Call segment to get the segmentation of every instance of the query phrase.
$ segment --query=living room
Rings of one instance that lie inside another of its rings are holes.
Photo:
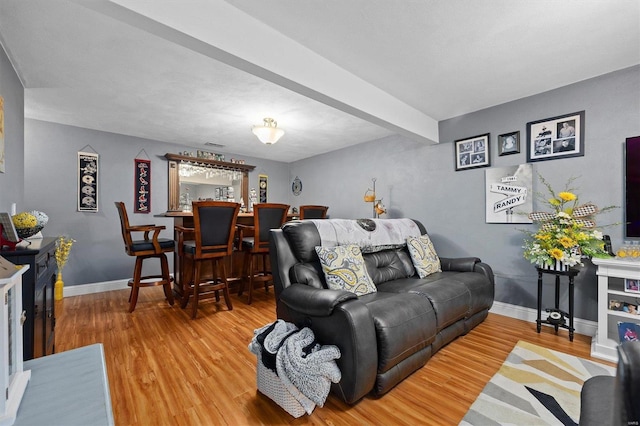
[[[335,218],[371,217],[371,206],[361,198],[375,176],[377,193],[384,200],[389,218],[410,217],[424,223],[441,257],[478,256],[493,268],[496,281],[495,312],[532,321],[536,303],[536,270],[522,255],[523,229],[532,229],[531,225],[490,224],[485,221],[484,168],[455,171],[453,142],[476,135],[490,133],[491,167],[504,167],[527,163],[526,123],[585,110],[584,155],[534,163],[534,170],[558,188],[574,175],[582,201],[591,201],[600,206],[624,204],[624,142],[626,138],[640,135],[640,66],[636,57],[630,66],[588,79],[438,122],[440,144],[431,145],[395,135],[292,162],[284,162],[236,154],[231,150],[225,155],[243,159],[257,168],[250,175],[250,187],[257,187],[259,174],[268,175],[268,201],[292,204],[324,204],[330,206],[329,215]],[[45,235],[69,235],[76,240],[65,273],[65,297],[97,289],[125,288],[132,271],[132,261],[123,251],[117,214],[112,201],[133,201],[133,160],[143,149],[151,160],[153,189],[151,206],[153,215],[165,212],[167,204],[167,166],[164,154],[184,151],[183,145],[58,124],[24,117],[28,98],[19,76],[4,50],[0,55],[0,96],[4,96],[6,173],[0,175],[0,211],[8,211],[15,202],[19,211],[40,210],[50,215]],[[100,155],[101,204],[98,213],[76,212],[76,155],[87,145]],[[595,267],[589,263],[577,278],[576,304],[577,332],[588,335],[594,331],[597,309],[597,289]],[[520,131],[520,152],[514,155],[498,156],[497,136],[512,131]],[[606,228],[615,249],[625,240],[623,225]],[[170,229],[174,224],[170,219],[136,215],[136,222],[154,222]],[[602,217],[603,223],[623,223],[623,208]],[[303,189],[299,197],[291,194],[291,183],[296,176],[303,182]],[[544,190],[534,178],[534,190]]]

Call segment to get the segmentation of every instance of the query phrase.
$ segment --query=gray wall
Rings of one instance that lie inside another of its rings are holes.
[[[22,204],[24,187],[24,89],[12,65],[9,61],[3,49],[0,45],[0,94],[4,99],[5,151],[5,172],[0,174],[0,212],[10,212],[11,203]]]
[[[143,224],[154,223],[167,226],[167,230],[163,236],[172,238],[173,220],[154,216],[167,211],[167,163],[163,154],[198,149],[122,135],[27,119],[25,123],[25,176],[24,201],[18,205],[18,211],[39,210],[48,214],[49,222],[42,233],[46,236],[68,235],[76,240],[64,271],[64,281],[67,286],[124,279],[132,276],[134,259],[126,255],[121,237],[119,220],[114,201],[125,201],[131,224]],[[98,152],[99,156],[99,211],[95,213],[77,212],[77,155],[78,151]],[[269,176],[268,202],[287,202],[289,195],[288,186],[289,166],[285,163],[253,158],[244,158],[247,164],[256,165],[255,170],[249,175],[250,187],[257,187],[259,174],[265,174]],[[151,214],[133,214],[134,159],[139,155],[144,158],[143,149],[151,161]],[[157,270],[159,266],[150,261],[149,266]],[[233,154],[225,154],[227,158],[240,157]],[[152,273],[151,269],[146,267],[144,273]]]
[[[585,110],[585,156],[533,163],[534,173],[539,172],[556,188],[562,188],[569,177],[579,176],[577,183],[582,202],[592,201],[598,205],[623,205],[623,145],[625,138],[640,135],[640,66],[627,69],[527,98],[441,122],[439,126],[441,143],[435,147],[419,144],[400,137],[391,137],[292,163],[290,181],[297,176],[303,181],[303,193],[297,197],[291,196],[291,204],[327,204],[332,217],[353,218],[372,216],[371,204],[363,201],[364,192],[371,187],[371,177],[377,177],[377,192],[388,208],[388,217],[411,217],[419,220],[426,226],[440,255],[446,257],[477,255],[493,267],[496,277],[496,300],[535,309],[537,275],[533,266],[522,257],[523,229],[535,230],[534,225],[485,224],[484,168],[455,172],[452,141],[485,133],[491,133],[491,163],[494,168],[526,163],[526,123],[532,121]],[[596,279],[593,265],[588,264],[576,283],[576,317],[596,321],[597,313]],[[499,157],[497,151],[497,135],[517,130],[521,131],[521,154]],[[623,210],[619,209],[610,214],[599,216],[600,224],[623,222]],[[604,230],[612,236],[614,248],[622,242],[623,226],[619,225]],[[545,284],[544,306],[551,306],[553,290],[550,281]],[[534,192],[545,189],[534,179]]]

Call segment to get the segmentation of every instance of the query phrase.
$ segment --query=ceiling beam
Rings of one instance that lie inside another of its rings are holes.
[[[437,121],[324,58],[265,24],[222,0],[192,0],[188,1],[146,0],[71,0],[76,3],[216,60],[244,71],[327,105],[415,140],[431,143],[439,143]]]

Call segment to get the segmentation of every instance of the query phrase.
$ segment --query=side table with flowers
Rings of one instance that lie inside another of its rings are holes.
[[[62,276],[62,271],[68,259],[72,245],[76,241],[69,237],[61,236],[56,241],[56,246],[55,257],[58,268],[57,277],[54,288],[54,300],[63,300],[63,294],[64,284]]]
[[[578,197],[570,187],[575,178],[569,179],[563,191],[556,193],[548,182],[539,174],[540,181],[546,186],[550,199],[537,192],[536,197],[551,208],[551,212],[533,212],[528,215],[530,219],[539,224],[539,229],[534,232],[525,231],[529,237],[524,240],[524,257],[536,266],[538,275],[536,332],[540,333],[542,324],[554,326],[556,335],[560,327],[568,330],[569,340],[573,342],[574,332],[574,280],[580,271],[579,267],[584,266],[581,260],[585,257],[611,257],[606,250],[602,232],[596,229],[595,215],[617,207],[611,206],[600,209],[592,203],[579,205]],[[542,300],[543,278],[544,273],[554,275],[555,281],[555,303],[553,308],[546,309],[548,316],[542,320]],[[568,313],[560,309],[560,280],[561,276],[568,277]]]

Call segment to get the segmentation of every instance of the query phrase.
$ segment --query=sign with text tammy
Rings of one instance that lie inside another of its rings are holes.
[[[533,223],[526,215],[532,210],[532,167],[529,163],[520,165],[500,168],[493,168],[485,170],[486,198],[486,223]]]

